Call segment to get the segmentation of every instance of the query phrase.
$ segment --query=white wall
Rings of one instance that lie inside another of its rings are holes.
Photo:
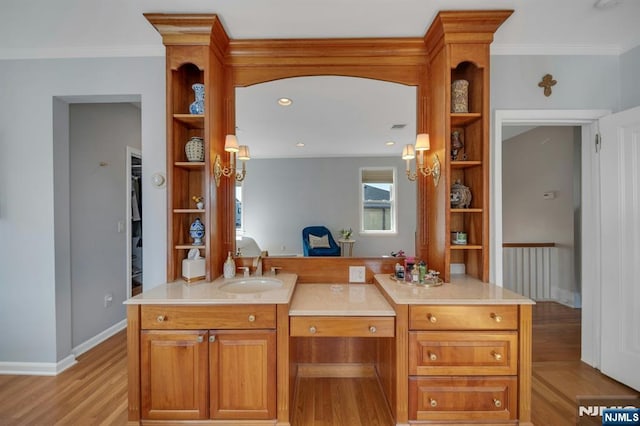
[[[142,176],[148,176],[157,171],[165,171],[165,62],[163,57],[133,58],[0,61],[0,203],[0,324],[5,324],[0,329],[0,363],[55,363],[69,355],[71,338],[67,315],[59,311],[68,309],[68,283],[55,281],[65,279],[65,271],[56,271],[56,265],[65,264],[56,260],[55,224],[54,217],[54,153],[53,122],[54,98],[59,97],[70,103],[73,96],[112,97],[118,95],[139,95],[142,101],[142,148],[145,159]],[[145,286],[151,287],[165,281],[166,247],[166,197],[164,189],[159,190],[151,186],[149,179],[143,178],[144,206],[148,207],[144,220],[145,248]]]
[[[245,230],[247,235],[254,238],[262,250],[268,250],[271,255],[302,253],[301,231],[307,225],[325,225],[330,229],[335,239],[339,238],[339,229],[352,228],[354,232],[352,238],[357,239],[353,249],[353,256],[379,256],[403,249],[408,255],[415,252],[415,219],[416,205],[415,184],[407,180],[404,174],[405,162],[399,157],[288,159],[270,159],[252,160],[247,163],[248,173],[243,186],[243,199],[245,214]],[[395,166],[397,173],[398,235],[374,236],[359,235],[359,167],[376,167]]]
[[[579,201],[579,192],[575,190],[575,169],[579,170],[580,157],[575,155],[575,145],[579,144],[573,127],[555,127],[539,127],[503,142],[503,188],[503,241],[511,243],[534,243],[551,242],[556,243],[557,259],[552,259],[552,296],[565,303],[573,303],[573,294],[579,291],[574,272],[575,262],[574,239],[574,212]],[[543,193],[552,191],[556,194],[554,199],[543,199]],[[568,296],[568,300],[560,300]]]
[[[127,277],[126,236],[123,227],[118,233],[118,222],[125,223],[127,190],[126,151],[127,145],[140,150],[140,109],[129,103],[83,104],[70,104],[70,133],[69,144],[70,162],[71,285],[72,295],[72,345],[76,347],[126,318],[126,311],[123,303],[127,296]],[[107,294],[113,295],[112,306],[104,307],[104,299]]]

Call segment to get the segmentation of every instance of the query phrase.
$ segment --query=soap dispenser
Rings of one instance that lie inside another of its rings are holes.
[[[224,263],[223,270],[223,274],[224,278],[232,278],[235,276],[236,266],[235,268],[235,263],[231,255],[231,253],[229,250],[228,255],[228,256],[225,262]]]

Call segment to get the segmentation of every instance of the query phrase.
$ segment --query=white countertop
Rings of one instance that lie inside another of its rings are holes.
[[[289,316],[395,316],[395,312],[380,292],[376,286],[369,284],[298,284],[294,293],[289,312]]]
[[[221,290],[222,286],[233,280],[242,279],[242,275],[238,275],[232,279],[225,279],[221,277],[211,282],[202,281],[190,283],[184,281],[162,284],[125,301],[125,304],[230,304],[286,304],[290,302],[297,279],[297,274],[282,273],[275,276],[271,275],[266,275],[262,277],[250,277],[250,279],[268,278],[281,280],[284,285],[280,288],[254,293],[232,293]]]
[[[474,305],[507,304],[535,304],[532,300],[507,289],[488,283],[484,283],[474,278],[463,275],[452,275],[451,282],[435,287],[427,287],[396,281],[387,274],[377,274],[375,279],[396,304],[427,304],[440,305],[457,304]]]

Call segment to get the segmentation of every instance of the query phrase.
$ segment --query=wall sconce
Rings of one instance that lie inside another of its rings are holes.
[[[430,150],[430,142],[429,135],[425,133],[417,134],[415,147],[410,144],[405,145],[402,152],[402,159],[406,160],[406,172],[407,178],[411,181],[415,181],[419,171],[424,177],[432,175],[434,186],[438,185],[441,173],[441,168],[439,159],[436,153],[434,156],[432,168],[425,165],[425,151]],[[416,160],[416,171],[411,171],[410,161],[415,158]]]
[[[220,155],[216,155],[214,163],[214,175],[216,186],[220,185],[221,175],[229,178],[233,177],[237,181],[243,181],[246,175],[245,161],[250,160],[249,147],[245,145],[239,145],[236,136],[231,134],[226,136],[224,150],[229,153],[230,160],[229,165],[223,165]],[[239,171],[236,170],[236,156],[238,160],[242,161],[242,169]]]

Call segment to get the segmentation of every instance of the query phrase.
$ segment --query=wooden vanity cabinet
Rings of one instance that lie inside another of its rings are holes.
[[[409,307],[409,419],[417,421],[463,421],[468,422],[517,421],[519,409],[518,403],[519,347],[518,306],[493,305],[479,306],[435,306],[417,305]]]
[[[264,420],[276,418],[276,309],[274,305],[194,306],[144,305],[141,309],[141,322],[142,328],[140,336],[141,418],[145,420]],[[178,325],[181,329],[169,329]]]

